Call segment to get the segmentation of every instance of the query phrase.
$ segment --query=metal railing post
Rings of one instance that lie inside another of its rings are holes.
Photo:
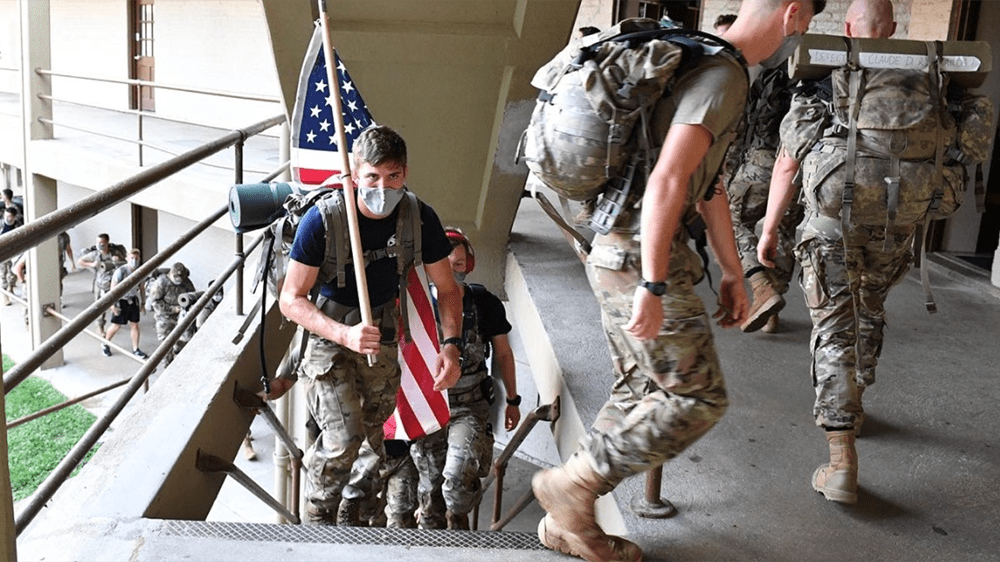
[[[503,486],[503,480],[508,462],[517,449],[539,421],[545,421],[553,423],[559,419],[561,412],[560,405],[562,400],[557,395],[551,404],[538,406],[527,414],[516,430],[514,435],[499,456],[493,463],[491,473],[482,481],[482,488],[484,492],[495,482],[494,503],[490,531],[500,530],[527,506],[535,498],[531,489],[515,502],[514,506],[507,512],[506,516],[502,516]],[[478,522],[479,504],[475,508],[475,517],[472,524],[472,530],[478,530]]]
[[[144,155],[143,150],[144,146],[143,139],[144,141],[143,128],[143,113],[141,107],[141,100],[140,103],[140,109],[137,116],[137,126],[138,144],[137,142],[138,150],[138,164],[141,168],[144,164]],[[141,90],[139,95],[141,96]]]
[[[646,472],[646,484],[645,495],[634,500],[631,506],[632,511],[638,516],[646,518],[667,518],[675,515],[677,511],[674,505],[670,501],[661,499],[662,469],[662,465],[650,470]]]
[[[242,258],[245,258],[244,249],[244,241],[242,233],[236,233],[236,256],[241,259],[241,264],[236,271],[235,276],[235,313],[239,316],[243,316],[244,284],[244,267]],[[234,146],[234,184],[243,184],[244,146],[245,138],[238,141]]]

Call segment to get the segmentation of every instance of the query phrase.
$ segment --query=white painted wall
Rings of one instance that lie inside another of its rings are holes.
[[[155,82],[220,91],[245,93],[280,98],[280,91],[263,10],[258,0],[156,0],[154,7],[154,38]],[[103,78],[124,79],[130,78],[128,0],[51,0],[52,70]],[[278,103],[237,100],[166,90],[156,90],[156,113],[171,117],[182,117],[197,123],[227,128],[238,128],[280,113],[282,109]],[[129,86],[55,77],[53,84],[54,97],[116,109],[128,108]],[[0,0],[0,67],[20,68],[20,21],[18,0]],[[0,70],[0,92],[17,92],[21,88],[17,72]]]
[[[51,32],[51,52],[52,70],[104,78],[125,79],[129,78],[127,0],[50,0]],[[64,78],[53,78],[53,97],[117,109],[128,108],[128,86],[119,84],[112,84]]]
[[[19,14],[17,0],[0,0],[0,68],[20,68]],[[14,92],[19,91],[19,76],[17,72],[0,70],[0,92]]]
[[[216,90],[256,94],[280,98],[280,90],[263,10],[258,0],[157,0],[154,7],[155,27],[155,61],[156,81],[168,84],[187,85]],[[280,104],[219,98],[159,89],[156,93],[156,112],[164,115],[183,116],[197,122],[231,128],[246,126],[282,112]]]
[[[76,260],[82,256],[85,249],[95,245],[97,235],[101,233],[108,233],[112,242],[118,244],[122,244],[129,248],[131,244],[131,217],[129,204],[119,204],[100,214],[68,230]],[[63,208],[93,194],[93,191],[60,180],[57,184],[57,203],[59,208]]]

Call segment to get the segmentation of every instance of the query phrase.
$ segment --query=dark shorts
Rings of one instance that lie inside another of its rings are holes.
[[[140,318],[140,308],[138,303],[138,299],[122,299],[118,301],[119,314],[112,314],[110,321],[115,324],[124,325],[129,322],[134,323],[138,323]]]

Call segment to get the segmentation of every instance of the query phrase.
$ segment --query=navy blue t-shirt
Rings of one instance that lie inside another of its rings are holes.
[[[311,267],[320,267],[326,258],[326,234],[318,207],[314,206],[305,213],[297,229],[290,255],[291,259]],[[371,307],[377,307],[398,297],[399,277],[396,257],[387,257],[371,262],[365,269]],[[434,210],[421,201],[419,205],[421,218],[422,256],[424,263],[434,263],[449,256],[452,247]],[[406,204],[404,199],[387,218],[371,219],[358,212],[357,216],[363,251],[385,249],[396,233],[397,218],[401,205]],[[353,265],[349,263],[345,269],[345,285],[338,288],[336,278],[321,286],[321,294],[338,303],[348,306],[358,307],[358,294]],[[347,220],[344,224],[346,238]]]

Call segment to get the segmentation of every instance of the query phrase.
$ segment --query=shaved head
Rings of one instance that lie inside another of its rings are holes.
[[[894,34],[896,27],[893,14],[893,8],[891,0],[854,0],[850,5],[845,16],[845,35],[858,38],[889,38]]]

